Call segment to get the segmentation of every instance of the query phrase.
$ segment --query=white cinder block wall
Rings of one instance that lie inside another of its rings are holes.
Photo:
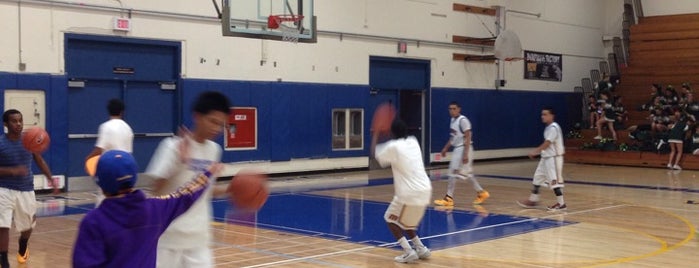
[[[432,86],[460,88],[493,88],[497,68],[492,64],[456,62],[451,59],[454,52],[479,53],[487,51],[447,47],[409,42],[408,53],[404,55],[397,54],[394,42],[339,37],[330,35],[320,35],[317,44],[297,44],[228,37],[222,37],[220,23],[213,19],[215,12],[213,5],[206,1],[160,0],[121,0],[121,6],[132,9],[187,14],[201,17],[188,19],[136,13],[132,14],[133,30],[125,35],[111,31],[112,18],[125,15],[115,11],[94,10],[56,5],[64,2],[30,1],[1,0],[0,5],[0,47],[0,72],[19,72],[20,46],[22,62],[27,63],[25,72],[42,73],[63,73],[64,33],[68,32],[172,40],[183,42],[182,76],[190,78],[247,80],[275,80],[329,83],[368,84],[368,55],[432,59]],[[480,0],[315,0],[315,10],[320,30],[426,40],[450,43],[452,35],[486,37],[495,31],[494,18],[452,11],[453,2],[481,6],[502,5],[509,9],[541,14],[540,18],[514,13],[506,13],[506,27],[519,35],[524,49],[563,54],[563,82],[547,82],[523,80],[523,62],[504,63],[504,77],[508,81],[505,89],[553,91],[571,91],[590,70],[597,68],[599,59],[606,58],[607,51],[602,40],[602,35],[619,35],[622,0],[517,0],[488,1]],[[84,4],[119,7],[120,2],[104,0],[84,0]],[[266,60],[266,64],[261,67],[260,60]]]

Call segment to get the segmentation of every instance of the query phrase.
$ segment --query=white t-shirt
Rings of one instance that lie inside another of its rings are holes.
[[[410,205],[426,205],[430,203],[432,188],[430,180],[426,173],[423,162],[421,150],[415,137],[411,136],[404,139],[395,139],[376,145],[375,157],[381,166],[386,167],[391,165],[394,181],[395,195],[400,202]]]
[[[190,139],[189,150],[189,164],[183,164],[178,156],[180,138],[166,138],[161,142],[151,160],[146,173],[154,177],[167,180],[165,186],[160,194],[165,194],[173,192],[190,181],[199,173],[206,169],[212,164],[220,161],[222,148],[216,143],[208,140],[202,144]],[[174,220],[165,232],[160,237],[158,247],[173,249],[180,249],[204,247],[208,247],[211,241],[210,224],[212,218],[211,195],[211,187],[205,194],[191,206],[189,210]]]
[[[134,135],[132,129],[126,122],[121,119],[115,119],[111,119],[101,124],[98,130],[98,137],[95,146],[100,148],[104,151],[113,150],[120,150],[128,152],[132,152]]]
[[[471,130],[471,123],[468,118],[460,114],[457,118],[451,118],[450,129],[451,141],[451,145],[455,147],[462,146],[464,145],[464,132]]]
[[[563,139],[562,131],[560,127],[555,121],[547,126],[544,132],[544,139],[551,142],[550,146],[545,149],[541,152],[541,157],[546,157],[561,156],[565,154]]]

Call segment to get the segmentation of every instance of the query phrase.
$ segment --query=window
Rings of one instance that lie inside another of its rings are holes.
[[[363,109],[334,109],[332,116],[332,148],[335,150],[363,149]]]

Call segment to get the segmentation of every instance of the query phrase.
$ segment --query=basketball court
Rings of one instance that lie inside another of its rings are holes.
[[[455,209],[446,211],[430,207],[418,232],[433,252],[432,258],[418,263],[420,267],[690,267],[696,262],[695,226],[699,223],[696,205],[686,204],[687,200],[699,200],[699,184],[693,171],[672,172],[667,170],[581,165],[568,164],[565,168],[568,211],[552,213],[541,209],[522,209],[514,203],[528,195],[531,175],[536,166],[535,160],[512,160],[476,163],[475,167],[481,182],[494,196],[481,206],[470,205],[473,195],[467,182],[458,182]],[[383,267],[395,265],[392,258],[400,252],[395,246],[382,218],[383,212],[392,198],[393,189],[389,171],[372,171],[316,175],[305,177],[275,177],[271,183],[272,194],[264,208],[257,213],[236,212],[225,200],[213,200],[216,222],[211,225],[215,239],[214,249],[217,267]],[[33,267],[69,267],[72,244],[80,220],[85,212],[93,207],[92,193],[70,193],[63,199],[42,201],[38,223],[31,242]],[[446,185],[443,169],[431,170],[435,194],[442,193]],[[542,191],[543,203],[554,202],[553,193]]]

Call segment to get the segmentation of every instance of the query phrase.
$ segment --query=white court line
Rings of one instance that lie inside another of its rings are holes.
[[[243,268],[250,268],[270,266],[289,263],[330,256],[350,253],[372,249],[379,247],[385,247],[397,244],[397,242],[378,245],[380,246],[369,246],[353,249],[321,254],[284,260],[274,262],[259,264],[250,266],[246,266]],[[546,216],[516,221],[486,226],[442,234],[431,236],[421,237],[422,240],[445,236],[450,235],[491,228],[533,221],[561,216],[561,214],[557,213]],[[625,204],[604,207],[577,211],[564,214],[565,215],[572,215],[605,210],[629,206]]]
[[[563,215],[572,215],[585,213],[615,208],[629,206],[625,204],[620,204],[622,205],[617,205],[604,207],[585,210],[578,211],[562,214],[557,213],[541,217],[535,218],[528,218],[528,219],[491,225],[474,228],[452,232],[430,236],[420,237],[423,240],[458,234],[487,229],[491,228],[517,224],[522,223],[535,221],[545,219],[556,217]],[[379,245],[379,247],[383,247],[395,245],[398,243],[396,242]]]
[[[301,261],[310,259],[314,259],[324,257],[349,253],[355,252],[362,251],[375,248],[374,246],[366,246],[364,247],[340,251],[321,254],[310,256],[284,260],[280,261],[273,262],[254,265],[249,266],[245,266],[242,268],[251,268],[269,266],[288,263]]]

